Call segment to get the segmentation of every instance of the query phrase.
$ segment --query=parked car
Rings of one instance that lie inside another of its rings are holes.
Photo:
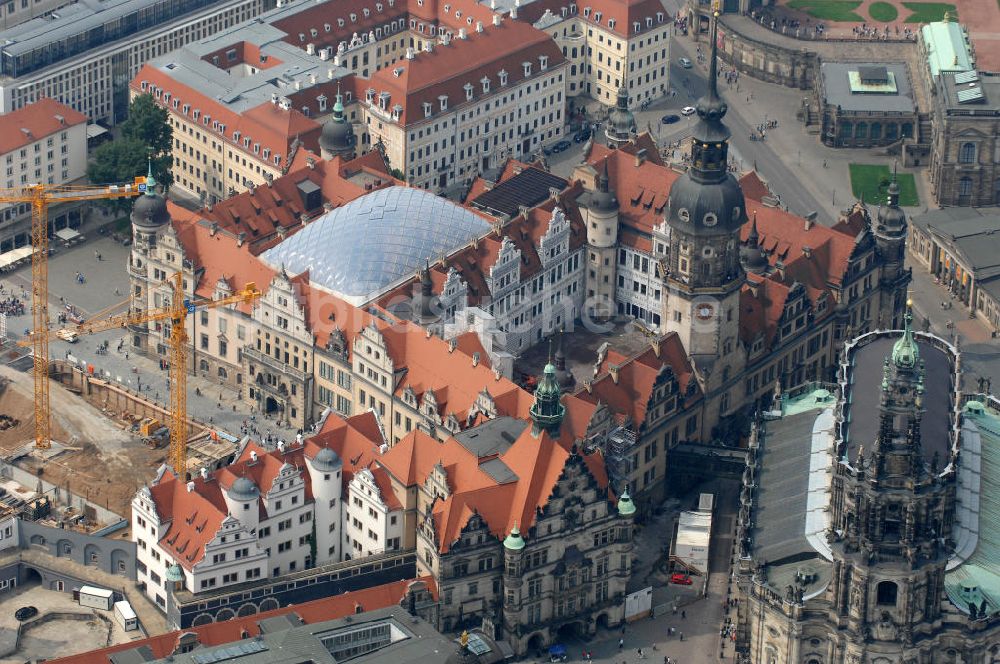
[[[590,139],[592,133],[589,127],[578,130],[575,134],[573,139],[575,143],[582,143]]]
[[[14,616],[19,622],[23,622],[32,618],[38,614],[38,609],[33,606],[25,606],[16,610]]]
[[[682,57],[678,59],[679,65],[683,68],[688,69],[692,68],[692,62],[687,57]]]
[[[682,585],[692,585],[693,583],[692,579],[687,575],[683,573],[673,573],[670,579],[671,583]]]
[[[685,116],[689,116],[695,113],[696,112],[696,108],[691,106],[687,106],[682,109],[681,113]]]
[[[564,151],[573,145],[567,140],[561,140],[552,146],[552,153],[558,153]]]
[[[680,121],[680,116],[676,114],[670,114],[664,115],[661,119],[661,124],[671,124],[676,123]]]

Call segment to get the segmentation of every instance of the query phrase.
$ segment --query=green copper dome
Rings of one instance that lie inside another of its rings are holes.
[[[919,351],[912,332],[912,321],[913,319],[911,306],[912,302],[907,301],[907,310],[904,316],[905,323],[903,336],[893,344],[892,357],[892,361],[897,367],[909,369],[913,368],[917,365],[919,358]]]
[[[565,414],[565,407],[561,402],[561,389],[556,374],[556,368],[551,359],[551,352],[550,358],[543,370],[543,376],[534,393],[535,400],[529,411],[535,426],[533,430],[536,435],[543,430],[548,431],[550,435],[558,436],[560,426]]]
[[[520,533],[516,522],[515,522],[509,534],[505,539],[503,544],[506,549],[513,550],[522,550],[525,546],[525,542]]]
[[[165,574],[166,581],[175,583],[178,582],[182,582],[184,578],[182,568],[177,564],[173,564],[167,568],[166,575]]]
[[[631,516],[637,511],[634,503],[629,495],[627,488],[625,488],[622,494],[619,498],[618,504],[617,506],[619,514],[623,516]]]

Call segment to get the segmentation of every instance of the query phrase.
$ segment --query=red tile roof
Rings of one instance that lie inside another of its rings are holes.
[[[646,23],[647,16],[653,20],[653,29],[671,21],[670,17],[659,0],[589,0],[585,3],[575,3],[578,9],[577,17],[587,24],[594,25],[626,38],[640,34],[647,30]],[[534,23],[548,10],[557,17],[561,16],[562,7],[571,7],[569,2],[558,0],[537,0],[518,9],[518,20]],[[657,23],[657,12],[663,15],[663,23]],[[640,29],[636,31],[633,24],[637,20],[640,24]],[[585,7],[592,10],[589,16],[585,14]],[[596,20],[599,12],[602,20]],[[614,28],[609,22],[614,19]]]
[[[764,197],[770,197],[771,193],[768,187],[755,170],[751,170],[740,177],[738,181],[744,194],[745,198],[751,199],[755,201],[762,201]]]
[[[394,65],[383,68],[372,75],[369,85],[375,92],[374,104],[378,105],[380,96],[384,91],[390,95],[387,105],[389,112],[397,103],[403,107],[399,122],[405,126],[424,120],[423,102],[431,103],[433,113],[440,113],[439,96],[448,96],[449,110],[466,103],[465,84],[472,84],[475,99],[483,95],[481,80],[485,77],[491,80],[491,94],[540,74],[540,56],[548,56],[548,70],[566,62],[560,49],[546,33],[518,21],[504,21],[499,27],[488,23],[481,33],[469,29],[467,40],[454,38],[449,45],[435,44],[433,52],[419,52],[411,59],[400,59]],[[507,86],[500,86],[499,73],[502,69],[508,73]],[[532,62],[531,76],[525,77],[523,62]]]
[[[68,106],[52,99],[44,98],[17,110],[0,115],[0,154],[5,154],[21,148],[67,128],[88,122],[87,117]]]
[[[437,587],[432,577],[426,576],[411,580],[404,580],[311,601],[297,605],[292,605],[246,617],[237,617],[230,620],[171,632],[49,661],[60,664],[112,664],[111,655],[142,647],[148,647],[155,659],[163,659],[175,653],[180,635],[196,634],[198,643],[204,646],[217,646],[261,635],[260,622],[269,618],[290,614],[296,616],[305,624],[312,624],[341,618],[355,614],[359,606],[366,611],[385,608],[402,603],[411,584],[422,581],[433,597],[437,598]]]
[[[287,33],[283,41],[305,50],[307,44],[314,44],[317,50],[328,47],[335,53],[341,41],[350,43],[354,34],[365,35],[379,26],[385,28],[387,23],[407,15],[407,2],[398,1],[390,4],[387,0],[347,0],[331,5],[315,5],[274,22],[273,26]],[[317,32],[315,37],[310,33],[314,28]],[[343,20],[344,26],[340,25],[339,20]],[[406,31],[399,31],[401,36]]]
[[[299,140],[305,149],[319,153],[318,141],[321,125],[294,108],[285,111],[273,103],[265,102],[242,113],[237,113],[204,92],[183,84],[170,77],[168,73],[153,65],[146,64],[131,81],[130,89],[141,93],[157,90],[162,91],[158,98],[154,93],[154,101],[171,113],[184,115],[194,121],[193,115],[195,110],[200,111],[200,120],[210,116],[210,123],[203,127],[207,132],[219,137],[227,145],[241,152],[255,161],[264,161],[263,152],[267,148],[270,152],[266,162],[274,167],[274,156],[280,157],[280,167],[289,167],[293,143]],[[225,126],[225,133],[214,127],[214,122],[218,122]],[[260,145],[260,154],[256,154],[252,149],[255,144]],[[164,101],[164,92],[172,94],[170,101]],[[174,99],[181,103],[177,109],[172,108]],[[244,145],[244,138],[250,138],[250,148]],[[183,113],[184,104],[189,106],[188,114]],[[234,133],[238,131],[240,139],[234,140]]]
[[[218,482],[206,481],[199,477],[193,480],[195,487],[193,491],[187,491],[187,484],[176,477],[173,473],[167,472],[159,482],[150,487],[157,513],[161,521],[169,524],[159,543],[183,568],[190,570],[203,558],[205,545],[213,539],[227,516],[228,510]]]

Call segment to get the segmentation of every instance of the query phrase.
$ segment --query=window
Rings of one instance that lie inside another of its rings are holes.
[[[877,603],[881,606],[895,606],[897,599],[897,585],[891,581],[883,581],[877,585]]]
[[[970,164],[976,162],[976,145],[971,142],[966,142],[961,145],[959,153],[959,163]]]
[[[967,176],[961,178],[959,182],[959,192],[958,192],[960,196],[971,196],[972,192],[972,179]]]

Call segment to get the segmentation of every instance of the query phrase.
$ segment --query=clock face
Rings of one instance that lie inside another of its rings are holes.
[[[701,304],[696,307],[696,317],[701,320],[706,320],[711,319],[714,313],[714,308],[709,304]]]

